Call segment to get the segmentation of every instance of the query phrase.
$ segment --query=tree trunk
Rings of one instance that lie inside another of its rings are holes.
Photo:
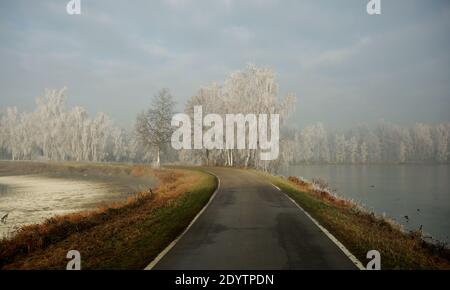
[[[157,151],[157,156],[156,167],[159,168],[160,166],[160,148],[158,148]]]
[[[245,162],[245,168],[248,168],[249,160],[250,160],[251,152],[249,149],[247,152],[247,156]]]

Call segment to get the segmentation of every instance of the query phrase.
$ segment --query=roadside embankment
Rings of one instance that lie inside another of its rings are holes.
[[[367,251],[376,250],[381,253],[381,269],[450,269],[450,250],[443,245],[434,244],[424,240],[420,231],[406,232],[400,226],[385,218],[374,214],[349,201],[338,198],[326,191],[320,189],[313,184],[295,177],[283,178],[255,171],[277,186],[305,210],[333,235],[362,262],[368,261],[366,257]]]
[[[91,164],[86,167],[78,164],[60,165],[63,170],[81,171],[124,172],[138,176],[152,176],[159,179],[159,185],[155,189],[140,193],[124,202],[112,204],[92,211],[54,217],[41,224],[26,226],[20,229],[13,238],[0,241],[0,269],[65,269],[68,261],[66,257],[69,250],[76,250],[81,253],[81,269],[142,269],[185,229],[190,222],[209,200],[217,185],[215,177],[200,171],[184,169],[165,169],[157,170],[144,166],[112,165],[113,169],[108,164]],[[43,164],[38,163],[26,170],[42,170]],[[56,170],[51,165],[48,170]]]

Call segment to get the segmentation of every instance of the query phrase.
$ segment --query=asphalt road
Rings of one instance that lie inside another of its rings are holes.
[[[346,255],[284,194],[262,178],[253,173],[241,170],[222,168],[212,168],[208,169],[219,177],[221,182],[219,190],[209,206],[186,233],[166,255],[155,265],[154,269],[210,270],[265,270],[288,269],[357,269]]]

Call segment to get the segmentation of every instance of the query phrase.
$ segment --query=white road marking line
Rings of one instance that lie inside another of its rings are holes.
[[[220,188],[220,179],[217,175],[213,173],[208,171],[211,175],[215,176],[218,182],[216,190],[210,198],[208,202],[190,223],[186,229],[173,241],[143,270],[152,270],[163,257],[174,247],[177,243],[188,231],[196,221],[206,209],[210,204],[215,197]]]
[[[281,191],[281,189],[277,186],[273,184],[271,185],[274,187],[279,191]]]
[[[359,270],[367,270],[364,266],[348,249],[336,238],[316,220],[305,210],[294,200],[288,195],[285,192],[285,194],[291,201],[293,203],[323,232],[332,242],[336,244],[341,251],[352,261]]]

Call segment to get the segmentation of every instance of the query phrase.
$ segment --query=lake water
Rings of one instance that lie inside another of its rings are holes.
[[[384,214],[409,229],[417,229],[422,225],[424,233],[429,234],[434,238],[444,242],[450,243],[450,165],[298,165],[290,167],[282,173],[286,175],[299,176],[309,179],[316,177],[321,177],[325,179],[332,189],[336,190],[338,195],[347,199],[351,199],[379,214]]]
[[[11,236],[18,227],[27,224],[39,223],[52,216],[93,209],[105,204],[124,200],[140,191],[146,190],[157,183],[155,179],[119,175],[121,176],[68,176],[28,175],[20,175],[18,176],[0,176],[0,218],[7,214],[6,223],[0,222],[0,237]]]

